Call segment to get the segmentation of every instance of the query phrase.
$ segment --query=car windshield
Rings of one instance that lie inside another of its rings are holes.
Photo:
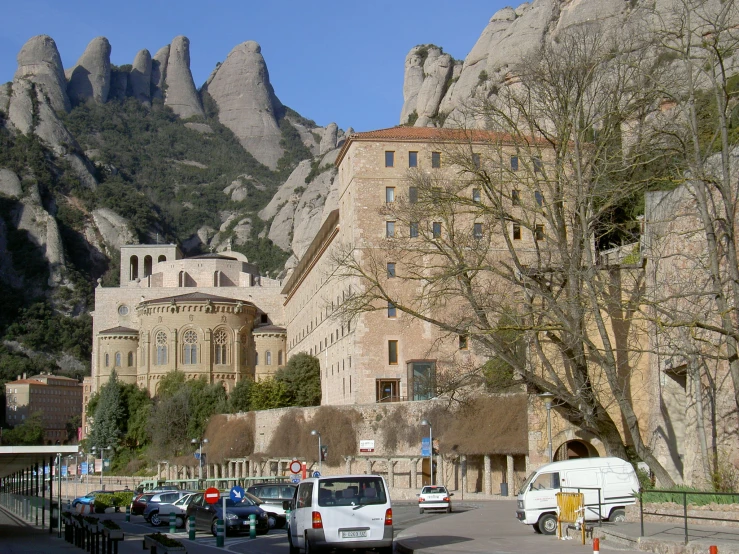
[[[189,504],[189,503],[194,495],[193,494],[189,494],[184,496],[173,503],[175,505],[181,506]]]
[[[255,501],[250,498],[245,496],[241,501],[236,502],[230,499],[231,498],[226,498],[226,507],[245,507],[258,505]],[[221,501],[222,503],[222,498]]]
[[[264,501],[260,498],[250,493],[246,492],[244,494],[246,498],[250,499],[254,504],[259,505],[264,503]]]
[[[435,486],[427,486],[422,489],[422,494],[444,494],[448,491],[443,487]]]
[[[318,506],[330,506],[378,504],[385,504],[387,500],[385,488],[381,477],[343,477],[331,479],[322,479],[318,481]]]

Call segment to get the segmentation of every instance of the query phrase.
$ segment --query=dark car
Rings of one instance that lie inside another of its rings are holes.
[[[259,498],[261,501],[260,507],[267,512],[270,524],[270,528],[283,528],[286,522],[285,511],[283,507],[283,502],[293,498],[297,485],[285,483],[261,483],[248,487],[247,492]]]
[[[256,502],[247,496],[239,502],[235,502],[227,495],[222,495],[218,502],[214,504],[207,504],[203,493],[198,493],[187,508],[188,528],[190,515],[195,517],[195,531],[210,531],[215,537],[217,533],[217,519],[223,519],[223,499],[226,498],[226,506],[225,529],[226,533],[246,532],[250,530],[250,521],[249,516],[253,514],[256,516],[256,533],[260,535],[266,534],[269,530],[268,514],[258,506]]]

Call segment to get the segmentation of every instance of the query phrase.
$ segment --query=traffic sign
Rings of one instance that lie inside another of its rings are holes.
[[[421,455],[425,457],[431,455],[430,441],[428,437],[424,437],[423,439],[422,437]]]
[[[244,497],[245,492],[243,488],[237,485],[231,488],[230,493],[230,497],[233,502],[237,503],[242,501]]]
[[[318,471],[314,471],[316,472],[313,472],[312,476],[315,478],[317,478],[321,476],[321,473]]]
[[[211,487],[205,490],[204,496],[207,503],[212,504],[217,503],[220,497],[220,490],[214,487]]]
[[[301,462],[297,460],[293,460],[290,464],[290,469],[291,473],[295,474],[299,474],[302,470],[302,466]]]
[[[298,483],[302,480],[298,477],[292,477],[291,480],[292,483]]]

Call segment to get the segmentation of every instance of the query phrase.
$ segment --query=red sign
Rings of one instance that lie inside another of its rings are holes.
[[[220,497],[220,492],[216,487],[211,487],[206,490],[204,494],[206,502],[210,504],[214,504],[217,503]]]
[[[290,464],[290,469],[291,473],[296,474],[300,473],[302,468],[302,466],[301,462],[297,460],[293,460]]]

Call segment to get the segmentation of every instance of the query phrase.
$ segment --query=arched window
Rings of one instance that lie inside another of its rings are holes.
[[[227,332],[223,329],[219,329],[214,334],[213,338],[215,354],[215,364],[227,364],[227,351],[228,337]]]
[[[144,277],[149,277],[152,273],[152,258],[150,255],[146,255],[144,259]]]
[[[178,275],[178,287],[184,287],[185,284],[184,271],[180,271]]]
[[[115,355],[115,365],[116,367],[120,367],[122,365],[121,361],[122,359],[121,354],[120,352],[116,352]]]
[[[128,367],[132,367],[133,365],[134,360],[134,356],[133,352],[129,352],[128,354],[128,358],[127,363],[128,361]]]
[[[107,352],[105,355],[105,367],[109,367],[109,355]]]
[[[158,263],[165,262],[166,260],[166,256],[164,255],[160,255],[158,258]]]
[[[167,336],[165,332],[159,331],[156,335],[155,341],[156,343],[156,365],[167,365]]]
[[[220,285],[220,271],[215,271],[213,275],[213,286],[215,287],[219,287]]]
[[[282,366],[283,364],[283,353],[280,349],[280,351],[278,351],[278,366]]]
[[[267,351],[265,357],[265,364],[268,365],[272,365],[272,359],[271,352],[269,351]]]
[[[255,352],[255,366],[258,366],[259,364],[259,356],[258,352]]]
[[[183,363],[190,365],[197,363],[197,333],[193,330],[188,330],[183,334],[184,352],[184,356]]]
[[[136,256],[131,256],[130,261],[130,280],[134,280],[138,278],[138,257]]]

